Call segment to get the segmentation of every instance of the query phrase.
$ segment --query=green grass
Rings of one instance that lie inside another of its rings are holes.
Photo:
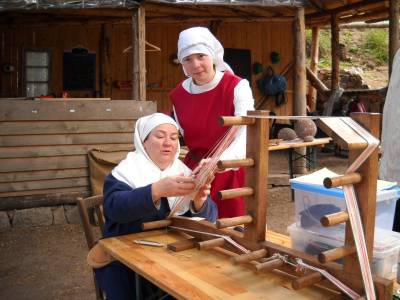
[[[361,50],[367,53],[380,64],[388,63],[388,29],[371,29],[366,32],[363,42],[361,46]]]
[[[365,29],[361,30],[353,29],[342,29],[340,32],[340,43],[345,45],[350,56],[355,57],[359,57],[365,60],[371,61],[378,65],[386,64],[388,61],[388,29],[382,28],[376,29]],[[319,60],[318,64],[320,68],[331,68],[331,35],[329,29],[321,29],[319,35]],[[311,45],[312,31],[308,29],[306,32],[306,38],[307,48],[310,49]],[[353,64],[350,62],[345,62],[341,61],[340,65],[345,67]]]

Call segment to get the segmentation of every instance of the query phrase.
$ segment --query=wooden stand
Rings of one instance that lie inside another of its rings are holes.
[[[281,258],[294,262],[299,259],[308,264],[327,271],[356,292],[363,296],[364,288],[350,223],[345,212],[323,218],[324,225],[329,226],[346,222],[345,246],[321,253],[318,258],[309,254],[269,242],[265,240],[268,197],[267,192],[269,119],[258,116],[268,116],[268,112],[262,111],[252,111],[245,117],[223,117],[222,121],[225,126],[238,125],[247,125],[247,159],[238,161],[220,162],[219,167],[227,166],[232,167],[247,165],[246,187],[232,190],[221,191],[224,199],[240,195],[245,196],[246,201],[247,215],[235,218],[218,220],[217,226],[206,221],[195,221],[182,217],[174,217],[166,221],[151,222],[143,224],[143,230],[161,228],[169,225],[171,229],[181,231],[193,237],[189,242],[169,246],[170,250],[178,251],[190,248],[208,249],[218,247],[239,254],[231,260],[236,264],[247,264],[257,272],[267,272],[277,269],[296,276],[292,283],[293,289],[300,289],[315,284],[319,284],[332,288],[336,288],[319,273],[312,271],[299,271],[291,264],[284,263]],[[360,213],[364,227],[367,249],[371,262],[374,236],[378,154],[376,149],[356,173],[344,176],[330,181],[331,187],[344,182],[355,184],[355,188],[358,198],[364,200],[359,202]],[[344,126],[340,118],[324,118],[319,121],[319,126],[339,144],[349,149],[349,156],[351,161],[357,158],[367,144],[365,140],[349,127]],[[375,136],[379,136],[379,115],[369,114],[358,114],[352,116]],[[393,282],[382,278],[374,278],[375,288],[377,292],[377,299],[392,299]],[[244,224],[244,235],[225,227]],[[343,265],[331,262],[341,258],[345,261]],[[234,244],[238,244],[249,250],[245,252]]]

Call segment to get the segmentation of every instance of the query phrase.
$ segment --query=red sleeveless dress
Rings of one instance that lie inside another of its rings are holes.
[[[234,116],[234,89],[241,79],[230,72],[225,72],[219,84],[213,90],[198,94],[192,94],[186,91],[181,84],[171,91],[170,98],[174,106],[180,125],[184,131],[184,139],[189,151],[184,161],[189,168],[194,169],[198,163],[216,144],[222,137],[229,128],[220,125],[218,120],[220,116]],[[220,173],[216,173],[211,189],[211,197],[217,205],[219,218],[223,218],[240,216],[245,214],[245,203],[243,197],[225,200],[217,200],[217,192],[222,190],[243,187],[245,182],[245,172],[243,168],[236,170],[232,170]]]

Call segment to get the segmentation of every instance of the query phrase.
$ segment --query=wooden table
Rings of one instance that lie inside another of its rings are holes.
[[[161,230],[156,230],[100,240],[100,245],[115,258],[168,293],[179,299],[262,299],[281,300],[294,299],[298,300],[305,299],[337,299],[336,294],[318,287],[307,288],[299,291],[292,290],[290,279],[271,273],[261,273],[257,274],[242,265],[233,265],[225,252],[216,250],[203,250],[191,249],[179,252],[172,252],[164,247],[160,248],[135,244],[132,240],[139,239],[144,239],[156,241],[166,244],[185,239],[180,234]],[[271,232],[268,239],[288,246],[288,237]]]

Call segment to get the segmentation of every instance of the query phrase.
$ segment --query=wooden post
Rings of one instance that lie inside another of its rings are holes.
[[[100,80],[99,84],[100,88],[100,97],[112,97],[111,82],[110,63],[109,59],[111,56],[110,50],[109,35],[109,25],[102,23],[101,26],[100,49],[100,58],[99,56],[100,64]]]
[[[133,38],[132,36],[133,59],[133,65],[132,88],[132,99],[144,101],[146,98],[146,81],[145,58],[145,10],[143,6],[139,6],[133,10],[132,21],[132,30]]]
[[[312,26],[311,56],[310,69],[312,73],[317,75],[318,74],[318,70],[319,48],[319,33],[320,29],[318,26],[314,26],[313,28]],[[314,112],[316,110],[317,102],[317,91],[310,83],[308,91],[309,107],[311,112]]]
[[[247,157],[253,159],[255,164],[254,167],[248,168],[246,170],[246,186],[253,187],[254,193],[252,196],[246,197],[246,204],[247,214],[251,215],[253,222],[245,225],[244,237],[250,241],[259,242],[265,240],[266,228],[266,221],[268,197],[266,188],[268,185],[268,162],[269,126],[269,120],[267,119],[257,118],[254,125],[247,126]],[[264,111],[249,111],[247,116],[256,115],[261,115],[268,116],[270,112]]]
[[[389,78],[388,76],[389,79],[392,71],[392,66],[394,57],[399,47],[399,0],[390,0],[389,3]]]
[[[331,58],[332,62],[331,77],[331,90],[333,94],[335,90],[339,88],[339,77],[340,73],[339,58],[339,28],[337,20],[337,17],[335,13],[331,13]]]
[[[306,67],[305,44],[305,23],[304,8],[297,9],[294,21],[295,49],[294,57],[295,57],[294,85],[294,115],[301,116],[306,115]],[[300,159],[296,160],[296,164],[294,167],[294,173],[298,173],[302,174],[306,173],[306,164],[305,157]],[[299,153],[299,155],[304,156],[306,153],[306,148],[300,148],[295,151]]]
[[[299,8],[296,13],[295,20],[294,19],[295,51],[294,55],[295,57],[294,88],[294,115],[301,116],[306,115],[306,68],[305,45],[305,27],[304,12],[304,8]]]
[[[377,147],[374,151],[358,170],[362,177],[362,181],[359,183],[354,185],[363,226],[366,245],[370,262],[372,262],[375,223],[376,201],[376,197],[378,173],[378,150]],[[359,123],[378,139],[380,134],[380,114],[353,113],[351,117]],[[361,278],[359,263],[355,255],[344,256],[344,271],[350,278],[355,277]],[[346,247],[354,247],[354,240],[350,223],[346,223],[345,244]],[[364,149],[349,149],[349,163],[353,162],[360,154]]]

